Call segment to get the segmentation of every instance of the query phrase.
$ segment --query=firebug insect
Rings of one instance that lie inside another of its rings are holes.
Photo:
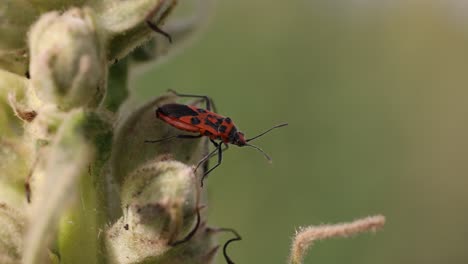
[[[198,95],[180,94],[174,91],[170,91],[179,97],[202,98],[206,103],[206,109],[199,108],[191,105],[179,104],[173,103],[162,105],[156,109],[156,117],[170,125],[181,130],[196,133],[199,135],[177,135],[171,136],[157,140],[147,140],[144,142],[155,143],[177,138],[199,138],[204,136],[208,137],[215,147],[215,149],[200,160],[195,168],[195,171],[202,164],[207,161],[217,153],[218,155],[218,163],[205,172],[200,183],[203,187],[203,181],[207,175],[221,164],[223,151],[228,148],[228,144],[232,144],[241,147],[247,146],[256,149],[262,153],[267,160],[271,162],[271,158],[260,148],[254,145],[247,143],[260,137],[274,129],[288,125],[285,123],[277,125],[254,137],[246,139],[243,133],[239,131],[233,122],[229,117],[225,117],[211,111],[212,101],[208,96]],[[224,150],[222,147],[223,143],[225,146]]]

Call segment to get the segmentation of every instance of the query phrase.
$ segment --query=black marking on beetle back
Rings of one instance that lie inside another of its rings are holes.
[[[232,120],[228,117],[227,116],[224,120],[227,124],[231,124],[232,122]]]
[[[233,126],[229,133],[228,138],[230,142],[234,142],[237,136],[237,131],[236,127]]]
[[[190,121],[192,125],[197,125],[201,123],[200,119],[196,117],[192,117]]]
[[[227,127],[223,125],[222,124],[219,128],[219,132],[223,133],[226,132]]]
[[[211,127],[212,128],[217,131],[219,126],[219,125],[213,123],[208,119],[210,118],[205,118],[204,120],[204,124]]]
[[[158,112],[170,117],[181,118],[179,117],[188,116],[196,116],[199,114],[198,113],[186,105],[180,104],[167,104],[160,107],[156,110],[157,115],[159,113]]]

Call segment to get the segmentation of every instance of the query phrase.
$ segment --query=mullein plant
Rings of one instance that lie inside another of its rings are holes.
[[[170,141],[155,145],[145,144],[145,139],[162,138],[175,132],[173,128],[155,119],[154,111],[157,106],[177,101],[176,95],[168,94],[158,97],[139,107],[132,107],[128,81],[130,70],[152,63],[163,61],[168,54],[187,42],[208,17],[206,11],[211,9],[209,0],[201,1],[193,17],[162,25],[176,6],[176,0],[68,0],[5,0],[0,5],[0,264],[17,263],[212,263],[219,246],[214,238],[221,232],[230,229],[207,227],[205,216],[198,214],[207,201],[200,185],[201,169],[194,173],[193,166],[207,153],[207,139]],[[385,221],[381,215],[346,224],[303,228],[299,230],[292,244],[290,263],[301,263],[306,250],[314,240],[335,236],[344,236],[381,227]],[[172,45],[164,34],[156,34],[160,25],[174,38]]]

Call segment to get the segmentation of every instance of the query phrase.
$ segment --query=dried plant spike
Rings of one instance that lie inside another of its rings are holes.
[[[356,220],[352,222],[329,225],[312,226],[301,228],[297,231],[292,244],[290,259],[289,264],[301,264],[304,256],[308,248],[312,245],[314,241],[334,237],[346,237],[366,231],[375,231],[383,227],[385,223],[385,217],[382,215],[377,215]]]

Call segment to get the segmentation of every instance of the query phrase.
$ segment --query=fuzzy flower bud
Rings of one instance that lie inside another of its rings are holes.
[[[30,54],[31,58],[30,71],[32,84],[38,98],[44,102],[54,103],[64,110],[79,106],[94,107],[100,102],[104,94],[104,89],[101,82],[105,73],[105,54],[103,44],[96,30],[94,16],[91,9],[86,8],[80,9],[74,8],[62,14],[55,12],[45,13],[33,26],[29,36]]]
[[[104,1],[96,5],[96,11],[100,14],[99,19],[99,23],[107,33],[110,39],[109,50],[109,59],[111,60],[123,58],[135,49],[145,43],[155,34],[147,25],[146,21],[151,21],[156,25],[161,25],[177,4],[177,0],[143,0],[121,1]]]
[[[194,237],[190,240],[177,246],[173,247],[173,243],[180,240],[190,232],[193,227],[198,205],[199,187],[191,168],[179,162],[173,161],[160,161],[149,163],[135,170],[123,183],[121,194],[123,217],[107,231],[106,244],[115,263],[140,263],[146,260],[154,258],[162,259],[167,251],[185,248],[184,244],[197,243]],[[206,243],[211,239],[205,239],[200,242],[206,245],[196,250],[192,250],[187,258],[191,259],[202,251],[204,256],[212,247],[211,243]],[[174,260],[174,254],[170,259]]]

